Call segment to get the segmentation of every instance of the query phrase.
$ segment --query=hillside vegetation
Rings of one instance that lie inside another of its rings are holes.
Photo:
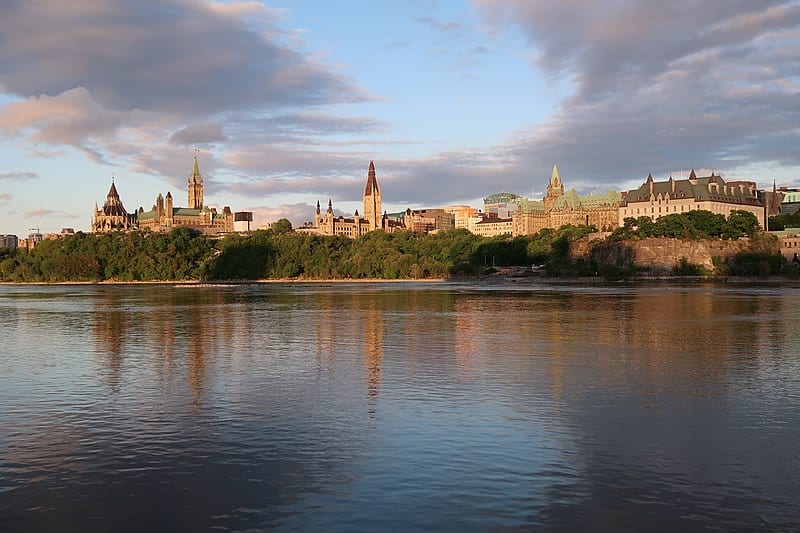
[[[570,243],[597,231],[592,227],[564,226],[557,230],[545,229],[531,236],[482,238],[463,230],[453,230],[427,235],[403,231],[391,234],[375,231],[357,239],[294,233],[286,220],[271,229],[213,239],[180,227],[168,233],[133,232],[127,233],[79,234],[42,242],[31,252],[0,247],[0,281],[15,282],[235,280],[300,278],[309,279],[420,279],[487,274],[497,267],[542,265],[550,275],[596,275],[606,272],[627,275],[636,274],[636,265],[603,267],[603,253],[593,253],[587,261],[573,261],[569,257]],[[693,211],[684,215],[670,215],[652,223],[648,218],[629,219],[607,239],[597,241],[598,250],[620,241],[655,236],[679,237],[686,239],[725,238],[732,239],[755,235],[757,224],[750,213],[736,212],[727,218],[707,212]],[[761,250],[754,253],[771,257],[770,272],[786,270],[785,262],[773,253]],[[691,272],[691,266],[683,265],[684,270]]]

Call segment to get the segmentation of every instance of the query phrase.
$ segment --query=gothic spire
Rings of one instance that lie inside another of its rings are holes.
[[[199,170],[199,165],[197,157],[195,155],[193,162],[192,172],[190,177],[190,181],[197,183],[202,183],[202,178],[201,174]]]
[[[373,161],[370,161],[368,172],[368,177],[364,193],[365,196],[370,196],[374,194],[380,194],[380,189],[378,183],[377,183],[375,167]]]
[[[553,168],[550,180],[550,185],[557,186],[555,187],[560,186],[561,182],[556,163],[555,165],[554,163]]]

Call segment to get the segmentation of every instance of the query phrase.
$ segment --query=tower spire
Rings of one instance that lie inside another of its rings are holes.
[[[203,185],[202,176],[200,172],[197,156],[195,156],[193,162],[192,170],[188,180],[188,207],[192,209],[202,209],[204,201],[203,194]],[[197,153],[200,150],[196,150]]]
[[[368,169],[368,175],[363,196],[363,217],[368,223],[368,231],[382,227],[379,220],[382,209],[382,200],[380,187],[377,181],[374,161],[371,160]]]

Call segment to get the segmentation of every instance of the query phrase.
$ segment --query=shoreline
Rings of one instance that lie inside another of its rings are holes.
[[[242,286],[246,285],[315,284],[433,284],[456,283],[527,285],[590,285],[599,286],[633,284],[651,285],[670,284],[691,285],[706,284],[729,285],[770,285],[787,287],[800,286],[800,280],[777,276],[765,277],[753,277],[731,276],[720,277],[690,276],[653,276],[613,279],[598,277],[566,277],[520,276],[510,275],[506,276],[495,276],[411,279],[380,279],[376,278],[358,279],[319,279],[295,278],[239,280],[215,280],[211,281],[195,280],[120,281],[115,280],[95,281],[29,282],[0,282],[0,287],[7,286],[129,286],[142,285],[171,286],[177,288]]]

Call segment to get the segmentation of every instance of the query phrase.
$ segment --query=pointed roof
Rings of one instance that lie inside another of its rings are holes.
[[[354,213],[354,217],[358,217],[360,216],[357,209],[356,209]]]
[[[198,183],[202,183],[202,177],[199,169],[199,165],[197,157],[195,155],[193,162],[192,172],[189,180]]]
[[[556,163],[555,165],[554,163],[553,168],[550,180],[550,185],[556,186],[560,186],[561,182]]]
[[[692,180],[697,179],[697,177],[694,169],[692,168],[690,175],[689,175],[688,179]]]
[[[112,198],[119,199],[119,196],[112,177],[112,184],[110,188],[109,192],[107,196],[110,200]]]
[[[364,196],[370,196],[374,193],[376,194],[380,194],[380,189],[377,182],[375,169],[373,161],[370,161],[368,172],[368,177],[364,192]]]
[[[125,216],[127,215],[115,185],[113,178],[112,179],[112,184],[102,209],[104,214],[110,216]]]

